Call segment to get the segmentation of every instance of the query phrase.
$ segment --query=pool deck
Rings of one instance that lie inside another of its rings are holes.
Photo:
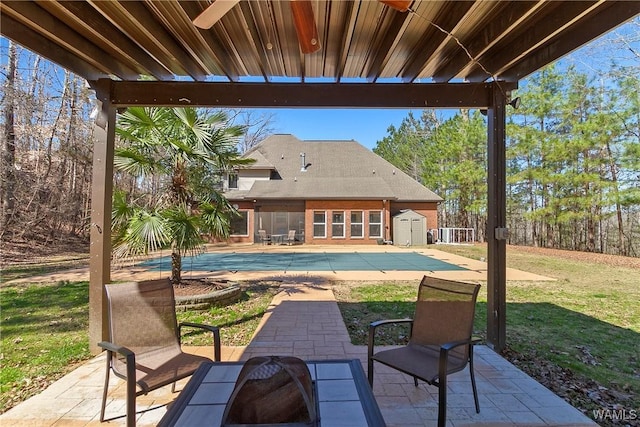
[[[357,252],[398,253],[415,252],[419,254],[462,267],[466,270],[450,271],[402,271],[398,270],[326,271],[232,271],[225,270],[211,271],[189,271],[187,262],[183,267],[183,277],[190,278],[206,277],[221,280],[235,281],[246,280],[263,280],[302,281],[311,279],[345,281],[419,280],[426,274],[441,278],[468,281],[487,281],[487,262],[471,259],[437,250],[437,245],[410,248],[387,245],[262,245],[248,244],[246,245],[206,245],[205,253],[288,253],[292,252],[307,253],[350,253]],[[115,281],[158,279],[168,277],[170,273],[136,265],[113,264],[111,278]],[[89,280],[88,266],[39,276],[32,276],[27,279],[16,280],[9,283],[32,282],[55,282],[63,280],[70,280],[74,281]],[[538,274],[507,268],[507,281],[545,281],[554,279]],[[169,255],[167,251],[156,255],[157,257]]]
[[[475,368],[481,412],[475,412],[470,383],[468,368],[449,377],[448,390],[448,426],[596,426],[594,422],[487,347],[480,345],[475,348]],[[224,347],[222,354],[223,360],[237,361],[260,355],[291,355],[305,359],[359,359],[366,369],[366,347],[352,345],[330,286],[316,282],[300,282],[283,285],[269,307],[249,345],[245,347]],[[87,426],[121,426],[126,424],[122,417],[103,423],[99,423],[99,416],[105,365],[104,355],[100,355],[88,361],[38,394],[0,416],[0,425],[20,427]],[[376,373],[373,391],[388,427],[420,427],[435,426],[437,418],[437,388],[421,383],[415,387],[411,378],[376,363]],[[155,426],[166,412],[167,406],[178,396],[168,386],[138,398],[138,426]],[[125,403],[124,382],[112,377],[107,409],[107,418],[116,417],[124,413]],[[212,348],[196,347],[187,351],[212,357]],[[185,379],[176,386],[178,391],[184,388]]]

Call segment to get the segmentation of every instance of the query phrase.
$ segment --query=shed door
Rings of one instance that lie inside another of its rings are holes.
[[[398,226],[394,232],[395,236],[394,237],[394,243],[397,245],[409,245],[411,236],[410,226],[410,222],[408,218],[400,218],[398,221]]]
[[[411,218],[411,245],[426,245],[426,231],[424,227],[424,222],[422,218]]]

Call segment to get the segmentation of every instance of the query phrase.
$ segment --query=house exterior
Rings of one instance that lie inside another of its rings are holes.
[[[373,244],[392,240],[392,216],[409,209],[425,216],[429,230],[437,227],[437,205],[442,199],[388,162],[355,141],[302,141],[292,135],[274,135],[267,138],[242,156],[256,160],[253,164],[229,172],[225,178],[223,194],[241,212],[241,217],[233,221],[230,241],[236,243],[259,243],[258,230],[265,230],[275,243],[286,238],[289,230],[295,230],[296,241],[308,244]]]

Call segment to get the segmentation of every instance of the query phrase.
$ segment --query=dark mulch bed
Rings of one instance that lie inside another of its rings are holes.
[[[199,279],[182,279],[181,283],[177,285],[174,285],[174,290],[175,296],[186,296],[201,295],[225,289],[229,287],[229,282],[225,280],[216,280],[204,278]]]
[[[612,387],[606,387],[593,380],[575,375],[572,370],[561,367],[536,354],[524,354],[507,349],[502,352],[502,356],[521,369],[530,376],[591,418],[594,418],[594,411],[603,411],[607,414],[621,414],[626,411],[629,419],[616,419],[612,417],[603,417],[603,419],[597,419],[598,424],[605,427],[624,426],[640,426],[640,421],[637,410],[634,409],[636,416],[630,413],[629,402],[636,391],[632,390],[629,385],[622,385],[616,388]]]
[[[512,251],[524,253],[531,253],[539,255],[569,259],[602,264],[617,267],[640,268],[640,257],[634,257],[626,256],[589,252],[575,251],[556,249],[525,246],[520,246],[508,245],[508,251]]]

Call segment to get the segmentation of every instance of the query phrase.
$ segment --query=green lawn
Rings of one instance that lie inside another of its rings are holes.
[[[640,307],[640,269],[611,266],[513,251],[508,253],[507,266],[556,278],[557,281],[532,282],[518,281],[507,283],[507,349],[505,355],[523,369],[586,412],[604,407],[603,401],[630,409],[640,408]],[[369,322],[380,319],[412,317],[417,289],[417,283],[376,283],[348,286],[336,286],[336,295],[354,344],[366,344],[366,333]],[[486,286],[483,286],[478,300],[475,327],[476,333],[484,337],[486,330]],[[477,259],[487,256],[483,246],[439,246],[438,249]],[[381,337],[389,343],[406,338],[407,330],[395,329]],[[576,391],[575,384],[581,384]]]
[[[33,284],[25,286],[0,287],[0,298],[2,358],[0,373],[0,412],[49,386],[51,380],[72,369],[77,363],[90,357],[88,349],[88,282],[61,282],[54,285]]]
[[[248,345],[258,325],[279,288],[279,284],[253,283],[241,285],[245,291],[243,297],[239,302],[223,307],[214,307],[205,311],[189,311],[177,313],[178,322],[193,322],[214,325],[220,327],[222,345],[229,346],[241,346]],[[210,334],[203,332],[193,332],[183,336],[183,344],[190,345],[206,345],[211,343]]]
[[[0,376],[0,414],[29,397],[40,392],[57,379],[91,357],[88,347],[88,282],[61,282],[56,284],[30,284],[10,286],[5,285],[0,288],[0,333],[2,346]],[[178,321],[189,321],[213,324],[221,327],[222,345],[247,345],[277,290],[278,285],[251,283],[242,285],[245,290],[243,297],[239,302],[222,308],[213,308],[207,311],[178,312]],[[185,334],[183,342],[188,345],[211,344],[210,334]]]
[[[640,269],[626,268],[519,252],[508,251],[507,266],[557,278],[555,282],[508,282],[507,287],[507,357],[576,406],[585,409],[600,409],[603,405],[615,403],[626,409],[640,408],[640,309]],[[88,315],[88,282],[62,282],[54,285],[35,284],[0,286],[0,331],[2,347],[0,377],[0,413],[36,393],[89,357],[87,337]],[[394,283],[336,284],[334,289],[348,329],[355,344],[365,344],[368,324],[375,319],[411,317],[418,283]],[[220,325],[223,345],[246,345],[277,289],[277,284],[247,283],[245,297],[236,304],[203,312],[178,313],[179,319]],[[487,256],[483,246],[438,246],[438,249],[477,259]],[[486,324],[486,285],[478,300],[475,328],[478,335],[484,335]],[[390,343],[406,339],[407,330],[390,328],[382,338]],[[187,335],[186,344],[205,344],[209,338],[202,335]],[[600,404],[592,400],[602,398]],[[30,274],[20,271],[17,275]]]

